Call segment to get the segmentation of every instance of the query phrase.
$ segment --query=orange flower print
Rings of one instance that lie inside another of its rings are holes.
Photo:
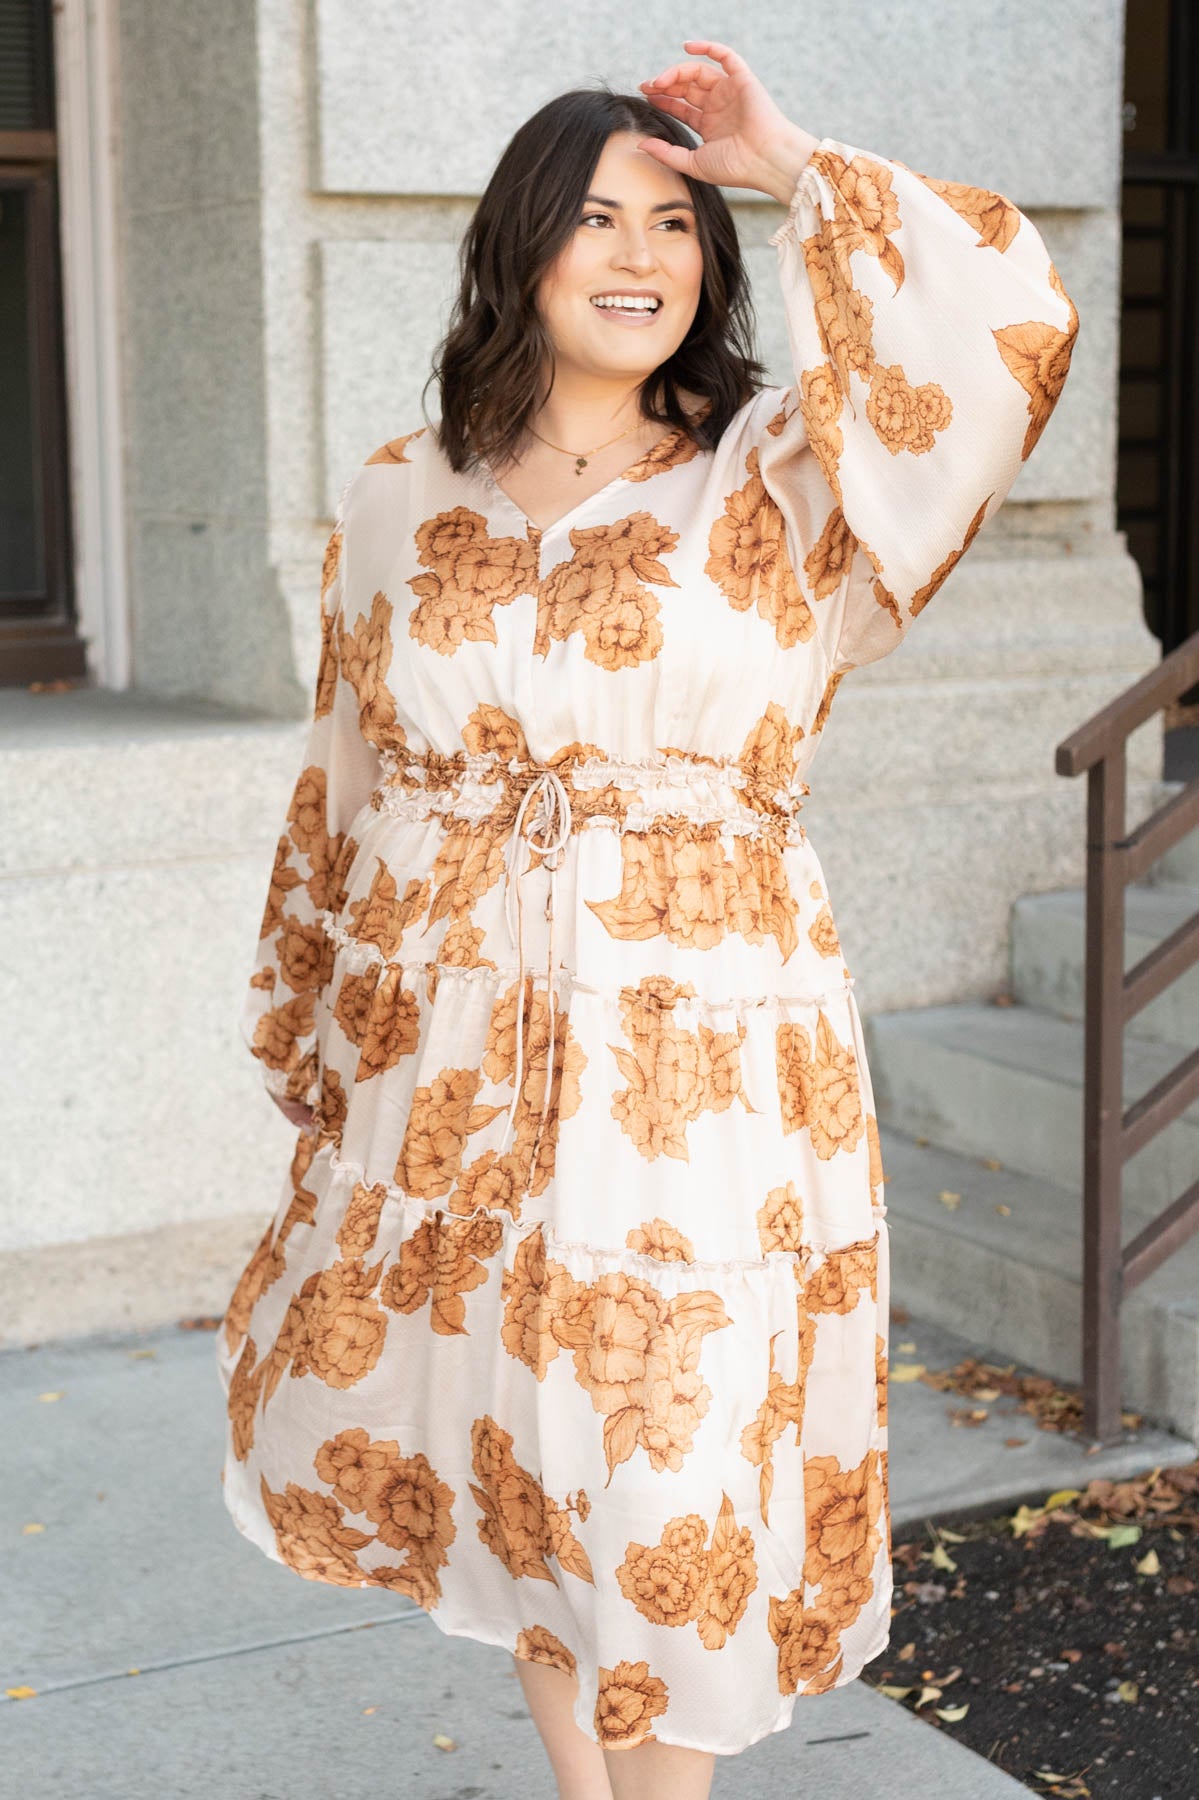
[[[340,629],[340,657],[342,672],[357,694],[361,733],[368,741],[385,748],[394,736],[396,724],[395,700],[385,680],[392,658],[391,603],[381,590],[373,596],[369,619],[360,613],[351,631],[343,614]]]
[[[648,1728],[653,1719],[665,1712],[668,1702],[667,1685],[658,1677],[651,1675],[647,1661],[632,1662],[621,1660],[611,1669],[601,1666],[598,1671],[599,1684],[594,1720],[597,1737],[601,1745],[608,1747],[631,1747],[641,1742],[655,1741],[654,1735]]]
[[[374,1078],[398,1065],[403,1058],[414,1054],[418,1047],[420,1028],[420,1004],[415,992],[404,986],[403,969],[399,965],[385,968],[371,994],[358,1041],[360,1052],[354,1078],[356,1084]]]
[[[738,758],[739,765],[749,778],[759,776],[777,788],[787,788],[794,782],[797,771],[797,748],[805,733],[802,724],[792,724],[783,708],[771,701],[745,737]],[[743,798],[750,807],[761,804],[752,787],[744,791]]]
[[[914,616],[920,612],[939,588],[953,568],[971,544],[983,522],[990,495],[979,506],[970,523],[960,546],[954,549],[932,573],[928,581],[913,596],[909,606],[910,613]]]
[[[252,1337],[247,1337],[231,1378],[227,1398],[233,1455],[240,1461],[245,1461],[253,1447],[254,1433],[254,1416],[261,1397],[266,1365],[257,1365],[256,1347]]]
[[[709,1527],[697,1513],[669,1520],[657,1545],[650,1547],[631,1541],[615,1573],[623,1593],[650,1623],[678,1627],[695,1621],[703,1646],[720,1650],[741,1619],[758,1579],[751,1530],[737,1526],[733,1504],[724,1492],[710,1547],[705,1548]]]
[[[431,1300],[430,1324],[434,1332],[444,1335],[467,1335],[464,1295],[486,1281],[491,1271],[487,1265],[502,1247],[503,1229],[499,1218],[447,1218],[439,1212],[423,1221],[401,1247],[400,1256],[385,1275],[378,1294],[383,1305],[402,1314],[413,1314]]]
[[[871,369],[870,388],[866,404],[866,415],[879,439],[893,456],[905,450],[913,454],[921,454],[934,448],[935,433],[947,431],[953,416],[952,404],[942,388],[936,382],[927,382],[916,388],[909,383],[901,366],[897,364],[885,366],[876,365]]]
[[[387,1328],[387,1318],[372,1295],[383,1265],[381,1261],[368,1268],[357,1256],[308,1275],[293,1300],[284,1327],[268,1361],[274,1364],[268,1383],[272,1392],[284,1365],[290,1363],[292,1375],[299,1377],[311,1374],[331,1388],[346,1389],[356,1384],[374,1368],[382,1352]]]
[[[371,1535],[346,1524],[341,1507],[331,1496],[288,1482],[284,1491],[273,1492],[263,1475],[260,1480],[263,1510],[274,1532],[279,1558],[305,1578],[348,1587],[361,1585],[364,1574],[355,1554],[373,1541]]]
[[[1069,369],[1078,328],[1078,317],[1071,301],[1072,318],[1069,326],[1063,331],[1041,321],[1029,321],[993,330],[992,334],[1006,367],[1028,394],[1029,423],[1021,449],[1021,459],[1027,459],[1045,427],[1062,389]]]
[[[718,1294],[701,1288],[665,1299],[652,1284],[617,1270],[589,1284],[575,1282],[566,1269],[547,1256],[539,1225],[520,1247],[503,1283],[505,1311],[501,1336],[506,1350],[533,1370],[540,1381],[560,1348],[573,1351],[576,1379],[590,1396],[595,1410],[605,1416],[603,1442],[610,1475],[640,1447],[646,1450],[653,1470],[679,1469],[712,1397],[698,1371],[704,1335],[732,1323]]]
[[[858,543],[848,526],[840,507],[836,507],[828,516],[823,531],[804,561],[804,572],[814,597],[818,601],[835,592],[849,572]]]
[[[827,1251],[821,1264],[811,1271],[805,1282],[805,1304],[810,1313],[845,1313],[853,1310],[863,1289],[877,1301],[878,1246],[875,1238],[860,1242]]]
[[[472,755],[494,754],[503,762],[529,759],[529,749],[523,728],[518,719],[497,705],[481,702],[472,709],[462,728],[462,739],[465,750]]]
[[[268,1068],[281,1071],[296,1071],[299,1065],[301,1053],[299,1044],[313,1032],[315,1013],[315,995],[309,991],[269,1010],[262,1015],[255,1025],[252,1049]]]
[[[804,1458],[804,1477],[807,1536],[804,1566],[804,1580],[814,1586],[851,1585],[854,1578],[868,1581],[881,1541],[879,1522],[882,1509],[882,1491],[877,1449],[870,1449],[858,1464],[844,1470],[834,1455]]]
[[[774,1483],[773,1448],[787,1427],[794,1427],[795,1441],[799,1442],[804,1420],[807,1377],[815,1354],[815,1317],[805,1306],[800,1267],[797,1263],[800,1284],[797,1293],[797,1372],[794,1381],[785,1382],[775,1363],[775,1332],[770,1341],[767,1392],[753,1419],[741,1432],[740,1453],[754,1466],[759,1468],[759,1509],[763,1524],[769,1526],[769,1505]]]
[[[843,450],[843,437],[839,422],[842,403],[842,393],[833,363],[826,362],[818,367],[803,371],[800,387],[800,402],[807,438],[823,476],[838,503],[842,500],[837,466]]]
[[[387,1190],[385,1184],[377,1183],[368,1188],[363,1182],[357,1182],[354,1187],[335,1240],[345,1258],[364,1258],[374,1246]]]
[[[740,1049],[748,1027],[739,1020],[736,1032],[717,1032],[701,1022],[694,1033],[673,1023],[670,1010],[679,999],[695,997],[692,984],[677,984],[664,977],[644,977],[637,988],[621,988],[620,1008],[631,1047],[608,1045],[628,1086],[613,1093],[610,1112],[644,1158],[651,1160],[663,1154],[689,1161],[685,1126],[705,1111],[723,1112],[736,1100],[752,1111],[741,1082]]]
[[[303,877],[291,865],[290,859],[293,847],[291,836],[285,833],[278,839],[267,899],[260,927],[260,940],[264,940],[277,931],[282,921],[283,908],[288,894],[303,883]]]
[[[803,1249],[803,1209],[802,1200],[792,1181],[769,1191],[763,1204],[756,1212],[759,1239],[764,1256],[781,1252],[798,1253]]]
[[[525,1576],[557,1582],[546,1558],[552,1555],[564,1571],[585,1582],[595,1584],[591,1563],[570,1522],[572,1513],[584,1522],[590,1513],[590,1501],[582,1489],[559,1506],[530,1472],[518,1465],[513,1454],[513,1437],[488,1414],[474,1420],[471,1430],[472,1467],[478,1481],[468,1484],[482,1515],[478,1523],[479,1540],[498,1557],[514,1578]]]
[[[430,882],[408,879],[402,898],[398,895],[396,878],[383,858],[376,855],[376,873],[366,894],[348,904],[348,931],[360,942],[375,945],[383,957],[389,959],[398,955],[406,927],[422,917],[429,902]]]
[[[609,672],[635,667],[658,656],[663,643],[658,600],[649,586],[678,587],[662,559],[679,544],[679,533],[660,524],[649,512],[636,512],[608,525],[570,529],[571,559],[559,563],[540,583],[534,653],[545,657],[553,640],[561,641],[577,630],[584,639],[586,659]]]
[[[417,1088],[413,1094],[404,1140],[396,1163],[394,1180],[412,1196],[423,1199],[436,1198],[447,1193],[460,1169],[467,1136],[482,1129],[506,1109],[501,1105],[475,1104],[482,1077],[478,1070],[467,1068],[443,1068],[430,1084]]]
[[[621,893],[609,899],[585,901],[612,938],[638,942],[660,935],[683,948],[710,949],[734,930],[751,942],[761,942],[765,936],[775,936],[785,961],[796,945],[796,907],[779,849],[766,838],[733,833],[731,860],[725,853],[719,820],[700,824],[680,818],[677,827],[625,831],[620,835]]]
[[[493,610],[537,589],[537,551],[533,542],[513,537],[491,537],[484,516],[460,504],[422,522],[414,533],[418,559],[426,573],[407,579],[418,601],[409,619],[409,635],[417,642],[443,655],[452,655],[466,641],[498,642]]]
[[[819,909],[808,931],[809,940],[818,954],[825,957],[838,958],[844,955],[832,912],[828,904],[824,902]]]
[[[514,1654],[521,1659],[545,1664],[558,1669],[572,1678],[577,1678],[577,1660],[573,1652],[552,1632],[545,1626],[532,1626],[521,1630],[517,1636]]]
[[[784,1132],[808,1128],[817,1157],[828,1160],[839,1151],[853,1152],[865,1128],[856,1058],[851,1046],[839,1042],[825,1013],[820,1008],[814,1043],[805,1027],[794,1022],[782,1022],[776,1028],[776,1059]]]
[[[663,1218],[657,1217],[627,1231],[625,1243],[628,1248],[663,1262],[693,1262],[695,1258],[693,1245],[685,1235]]]
[[[714,522],[709,535],[709,555],[704,571],[737,611],[754,608],[771,627],[780,646],[786,649],[811,638],[816,630],[814,617],[797,581],[787,549],[782,511],[768,492],[759,472],[758,450],[756,446],[746,456],[745,466],[748,478],[744,486],[725,496],[725,512]]]
[[[448,1548],[457,1535],[452,1516],[454,1490],[438,1476],[422,1452],[404,1457],[396,1440],[372,1440],[366,1430],[355,1426],[322,1443],[313,1460],[316,1473],[346,1510],[366,1516],[375,1527],[375,1541],[405,1556],[404,1564],[362,1571],[367,1585],[385,1586],[408,1595],[426,1610],[433,1608],[440,1597],[439,1571],[448,1563]]]

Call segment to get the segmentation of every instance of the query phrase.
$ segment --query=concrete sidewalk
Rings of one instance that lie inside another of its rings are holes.
[[[225,1420],[211,1333],[169,1330],[117,1339],[97,1338],[0,1353],[0,1441],[5,1445],[0,1688],[31,1686],[37,1697],[1,1702],[0,1793],[35,1800],[342,1800],[403,1794],[417,1800],[553,1800],[555,1789],[509,1658],[492,1647],[446,1636],[404,1597],[312,1583],[273,1563],[238,1536],[223,1506],[218,1477]],[[998,1800],[1027,1790],[980,1757],[857,1681],[797,1704],[793,1726],[718,1764],[712,1794],[766,1800],[816,1793],[837,1800],[885,1791],[888,1800]],[[946,1407],[962,1402],[914,1382],[890,1385],[891,1504],[896,1528],[953,1509],[1042,1497],[1054,1488],[1191,1459],[1196,1447],[1158,1431],[1089,1457],[1078,1442],[997,1415],[975,1430],[950,1427]],[[972,1349],[930,1325],[893,1325],[891,1357],[943,1368]],[[1026,1436],[1023,1448],[1004,1449],[1005,1435]],[[455,1740],[451,1752],[434,1747],[437,1732]]]

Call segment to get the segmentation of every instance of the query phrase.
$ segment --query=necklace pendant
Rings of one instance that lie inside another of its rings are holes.
[[[576,459],[576,475],[580,474],[586,466],[586,457],[579,455]]]

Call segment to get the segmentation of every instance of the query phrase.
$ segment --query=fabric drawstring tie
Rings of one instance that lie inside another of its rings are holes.
[[[549,924],[547,967],[548,1036],[547,1063],[541,1116],[533,1146],[530,1169],[536,1167],[536,1157],[549,1106],[555,1054],[554,993],[554,922],[557,872],[572,832],[572,813],[569,793],[556,771],[546,768],[528,785],[519,804],[506,853],[505,909],[510,931],[518,947],[518,969],[514,1093],[499,1152],[502,1156],[510,1144],[522,1087],[524,1063],[524,1019],[525,955],[521,879],[530,869],[519,866],[529,842],[537,850],[549,872],[549,891],[545,913]],[[523,828],[530,805],[540,801],[542,812],[534,821],[530,839],[526,839]]]

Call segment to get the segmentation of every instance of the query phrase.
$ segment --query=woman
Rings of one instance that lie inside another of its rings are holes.
[[[731,48],[692,40],[689,56],[628,96],[581,89],[546,105],[511,140],[466,234],[459,302],[438,363],[442,418],[387,443],[348,482],[324,564],[321,661],[310,740],[275,864],[244,1028],[271,1091],[300,1131],[285,1195],[231,1301],[218,1347],[231,1420],[223,1493],[240,1530],[305,1577],[408,1594],[447,1632],[511,1651],[564,1796],[706,1796],[715,1760],[788,1725],[797,1699],[847,1683],[888,1643],[891,1587],[886,1445],[887,1235],[879,1138],[857,1007],[820,865],[797,816],[819,735],[843,675],[892,651],[1004,497],[1057,402],[1078,320],[1035,227],[1002,195],[941,181],[793,125]],[[735,227],[717,184],[760,189],[788,208],[773,237],[794,362],[791,386],[761,386]]]

